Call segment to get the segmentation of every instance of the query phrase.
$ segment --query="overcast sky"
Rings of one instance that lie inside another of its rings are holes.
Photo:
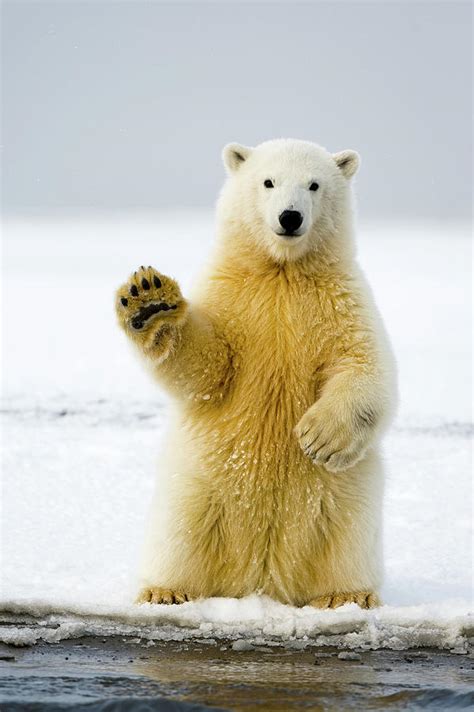
[[[56,2],[3,2],[3,209],[6,214],[175,209],[179,207],[212,207],[224,175],[220,157],[222,146],[230,140],[250,144],[281,136],[311,139],[334,151],[352,147],[361,153],[362,165],[357,184],[361,218],[465,219],[470,216],[472,180],[471,157],[471,2],[358,2],[266,3]]]

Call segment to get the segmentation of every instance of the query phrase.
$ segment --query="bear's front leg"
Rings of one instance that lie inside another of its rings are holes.
[[[171,393],[188,401],[211,406],[223,399],[228,389],[232,375],[232,364],[230,348],[211,316],[196,304],[190,306],[182,296],[179,286],[174,280],[159,273],[151,267],[141,267],[116,293],[116,310],[120,326],[137,346],[159,380]]]
[[[382,398],[377,399],[373,394],[376,379],[361,377],[348,373],[339,375],[330,380],[320,399],[309,408],[296,426],[295,431],[304,452],[315,464],[322,465],[329,471],[336,472],[348,469],[359,461],[380,432],[383,409]]]
[[[116,295],[116,311],[120,325],[135,344],[145,353],[157,357],[165,357],[171,349],[176,336],[176,327],[186,319],[187,309],[187,304],[183,298],[178,284],[172,279],[161,274],[151,267],[142,267],[133,273],[127,282],[118,289]]]

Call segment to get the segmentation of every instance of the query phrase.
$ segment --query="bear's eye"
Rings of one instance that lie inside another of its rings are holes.
[[[273,188],[274,186],[274,185],[272,181],[273,180],[267,179],[264,182],[264,186],[267,188]]]
[[[317,191],[319,188],[319,184],[316,182],[312,182],[309,187],[309,190],[312,191]]]

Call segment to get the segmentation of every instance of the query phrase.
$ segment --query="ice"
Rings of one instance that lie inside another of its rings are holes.
[[[375,611],[364,612],[352,604],[334,612],[292,608],[256,595],[241,599],[212,599],[175,606],[133,605],[135,568],[160,450],[159,442],[167,416],[167,400],[146,375],[115,324],[112,299],[115,287],[139,264],[151,264],[179,279],[185,292],[210,251],[213,237],[212,216],[198,213],[157,219],[144,215],[122,220],[66,221],[16,220],[4,224],[4,264],[2,560],[2,640],[19,644],[90,634],[138,635],[147,640],[173,638],[232,639],[239,644],[333,644],[350,649],[431,645],[463,652],[474,628],[470,613],[472,561],[471,535],[470,314],[470,234],[467,225],[372,225],[360,227],[359,252],[393,342],[399,366],[401,398],[399,415],[383,446],[387,470],[385,509],[385,606]]]

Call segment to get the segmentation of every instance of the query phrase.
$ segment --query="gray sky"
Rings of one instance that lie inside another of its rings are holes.
[[[212,207],[224,175],[220,157],[222,145],[233,140],[252,145],[268,138],[286,136],[313,140],[334,151],[352,147],[362,154],[362,166],[357,185],[361,218],[465,218],[470,217],[472,180],[471,155],[471,6],[469,2],[349,2],[275,3],[47,2],[18,2],[3,2],[3,209],[5,214],[174,209],[178,207]]]

